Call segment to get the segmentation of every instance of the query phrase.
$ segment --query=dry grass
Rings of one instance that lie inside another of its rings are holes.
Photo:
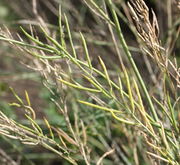
[[[176,59],[174,57],[174,62],[171,61],[168,56],[169,56],[167,50],[161,46],[159,39],[159,28],[157,19],[155,14],[153,10],[151,11],[152,13],[152,23],[151,23],[149,14],[149,8],[148,8],[143,0],[138,0],[140,1],[132,1],[128,4],[131,10],[131,12],[138,34],[138,35],[142,41],[142,46],[141,48],[153,59],[155,63],[159,65],[160,69],[162,69],[162,72],[166,72],[172,76],[176,81],[178,89],[180,86],[180,81],[179,79],[180,75],[180,71],[177,65]]]

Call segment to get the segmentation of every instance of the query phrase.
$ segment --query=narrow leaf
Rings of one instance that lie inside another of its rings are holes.
[[[94,104],[84,101],[80,100],[78,100],[79,103],[84,104],[91,107],[99,109],[106,111],[111,112],[121,113],[120,110],[116,110],[111,108],[104,107]]]
[[[66,26],[67,31],[70,43],[73,53],[73,55],[76,59],[77,57],[76,52],[73,42],[70,29],[67,17],[65,16],[67,15],[64,15]]]
[[[109,77],[109,75],[107,71],[106,67],[103,61],[99,55],[99,60],[102,67],[104,71],[106,78],[107,81],[110,87],[110,93],[112,93],[112,86],[111,81]]]
[[[54,135],[52,131],[51,127],[47,119],[45,117],[43,118],[45,122],[45,123],[48,128],[52,139],[54,140]]]
[[[25,95],[28,106],[31,106],[31,104],[28,93],[25,89]]]
[[[59,80],[59,81],[68,86],[78,89],[86,91],[98,93],[102,91],[95,89],[91,88],[87,88],[79,85],[73,84],[64,80],[60,79]]]
[[[90,59],[88,50],[86,42],[84,37],[80,31],[80,33],[81,38],[83,45],[83,47],[85,52],[86,58],[87,59],[90,70],[92,71],[92,67],[91,60]]]

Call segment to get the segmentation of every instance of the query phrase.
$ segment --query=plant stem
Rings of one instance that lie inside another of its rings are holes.
[[[135,63],[129,50],[123,35],[122,32],[118,19],[117,15],[115,11],[111,0],[108,0],[108,3],[114,20],[116,29],[118,36],[119,39],[123,49],[126,55],[127,56],[130,63],[137,78],[144,93],[146,98],[147,98],[148,103],[154,119],[157,123],[158,120],[158,117],[153,105],[152,101],[147,90],[143,80]]]

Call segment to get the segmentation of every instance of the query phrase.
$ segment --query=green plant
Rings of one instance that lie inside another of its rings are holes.
[[[161,45],[157,34],[158,26],[156,16],[152,10],[153,19],[152,24],[149,18],[149,10],[143,0],[130,1],[128,10],[134,20],[129,25],[137,40],[143,56],[149,55],[152,60],[154,67],[158,68],[160,77],[159,81],[153,70],[148,58],[146,56],[146,63],[155,86],[151,87],[141,75],[140,70],[135,63],[120,26],[119,18],[122,13],[118,9],[115,2],[108,0],[102,2],[90,0],[83,0],[95,15],[97,22],[103,20],[106,24],[100,23],[101,26],[106,25],[109,29],[113,44],[114,52],[118,54],[120,65],[113,68],[118,68],[111,75],[111,68],[104,57],[98,56],[98,66],[93,65],[94,60],[89,51],[86,38],[82,32],[76,34],[78,39],[81,43],[82,55],[78,51],[73,40],[74,32],[73,34],[65,13],[62,17],[61,6],[59,10],[59,23],[57,36],[53,36],[50,30],[42,18],[38,15],[40,24],[38,29],[44,40],[41,41],[34,31],[34,27],[30,26],[30,32],[21,27],[22,32],[29,42],[25,42],[23,38],[19,36],[19,40],[15,40],[9,31],[2,30],[0,36],[0,40],[8,42],[18,47],[27,57],[34,62],[33,67],[39,71],[46,81],[45,85],[52,95],[51,100],[54,104],[64,125],[56,126],[49,120],[45,118],[46,134],[36,121],[36,114],[31,105],[31,101],[27,92],[25,91],[26,103],[11,89],[18,102],[10,105],[25,109],[25,115],[31,126],[24,125],[8,118],[5,114],[1,112],[0,117],[1,128],[0,133],[11,138],[15,138],[26,144],[40,145],[55,153],[72,164],[101,164],[102,160],[106,164],[135,164],[155,164],[154,159],[157,164],[166,163],[174,165],[179,163],[180,152],[179,123],[178,119],[179,111],[179,76],[178,67],[170,59]],[[118,141],[119,135],[123,143]],[[124,53],[124,59],[122,59],[121,53]],[[56,93],[53,89],[57,89]],[[126,138],[128,142],[126,146]]]

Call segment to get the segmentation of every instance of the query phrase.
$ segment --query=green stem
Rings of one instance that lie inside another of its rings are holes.
[[[114,20],[116,29],[117,31],[118,37],[122,46],[123,49],[132,67],[134,72],[135,72],[137,78],[148,102],[150,109],[153,115],[153,118],[156,120],[154,121],[158,121],[158,117],[153,105],[152,101],[147,90],[143,80],[135,63],[129,50],[123,35],[122,32],[118,19],[117,15],[114,9],[113,4],[111,0],[108,0],[109,6]]]

